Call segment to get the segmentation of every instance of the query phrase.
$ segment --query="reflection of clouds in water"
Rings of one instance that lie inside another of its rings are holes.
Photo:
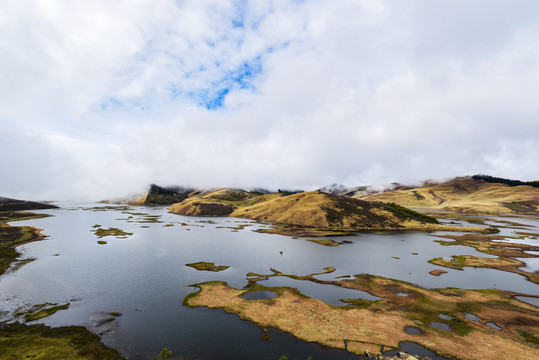
[[[516,260],[523,261],[526,265],[526,266],[518,268],[521,270],[532,273],[539,272],[539,257],[535,258],[516,258]],[[532,253],[530,252],[525,252],[528,253]]]
[[[119,325],[117,318],[117,316],[115,316],[111,313],[105,312],[95,312],[89,316],[87,327],[93,332],[100,335],[109,334],[114,332],[118,329]]]
[[[515,298],[526,303],[539,307],[539,298],[530,297],[524,296],[516,296]]]

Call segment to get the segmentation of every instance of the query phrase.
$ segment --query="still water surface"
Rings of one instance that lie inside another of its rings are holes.
[[[316,359],[356,359],[360,358],[339,350],[325,349],[318,345],[304,342],[276,330],[269,329],[272,341],[262,341],[263,332],[255,325],[219,310],[186,307],[181,304],[184,297],[196,290],[192,284],[213,280],[226,281],[231,287],[242,288],[247,284],[246,277],[247,272],[271,274],[270,267],[289,274],[302,275],[323,271],[328,265],[337,268],[334,273],[316,276],[321,279],[334,279],[339,276],[367,273],[408,281],[424,287],[496,288],[539,295],[539,287],[519,275],[487,269],[450,270],[439,278],[427,273],[438,267],[426,262],[435,257],[449,258],[453,255],[489,256],[466,246],[441,246],[431,234],[397,232],[386,235],[365,232],[338,238],[352,242],[336,247],[327,247],[311,242],[286,236],[256,233],[251,230],[270,226],[243,219],[187,217],[167,213],[166,208],[131,208],[103,211],[90,210],[95,204],[60,204],[62,209],[41,211],[55,216],[18,223],[44,229],[45,240],[24,245],[18,248],[25,258],[37,258],[18,270],[10,272],[0,278],[0,313],[7,317],[19,308],[33,304],[70,302],[70,308],[42,320],[47,326],[84,325],[102,336],[103,341],[132,359],[151,359],[165,346],[184,359],[277,359],[285,353],[289,358],[306,359],[309,355]],[[276,277],[261,283],[267,286],[295,286],[308,295],[338,306],[341,298],[376,298],[368,293],[280,277]],[[104,228],[115,227],[134,234],[123,239],[107,236],[107,245],[98,245],[99,238],[92,232],[96,224]],[[199,261],[208,261],[231,267],[220,273],[200,271],[184,265]],[[101,324],[111,311],[124,314],[115,321]],[[539,221],[527,219],[530,231],[538,231]],[[528,264],[529,271],[536,271],[537,263]],[[241,231],[237,225],[246,225]]]

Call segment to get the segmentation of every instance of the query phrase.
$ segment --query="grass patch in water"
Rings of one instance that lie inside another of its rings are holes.
[[[21,254],[13,248],[17,245],[32,241],[41,240],[44,236],[39,231],[41,230],[28,226],[12,226],[8,224],[8,222],[15,221],[35,219],[51,216],[47,214],[39,214],[26,212],[8,211],[0,211],[0,275],[2,275]]]
[[[41,319],[49,316],[61,310],[65,310],[69,308],[69,303],[61,305],[45,303],[45,304],[36,305],[29,311],[33,311],[25,316],[25,321],[33,321]],[[49,305],[53,305],[54,306],[45,307]]]
[[[95,230],[91,230],[93,233],[100,238],[107,236],[111,236],[119,238],[126,238],[129,236],[133,235],[133,233],[126,232],[118,228],[110,228],[106,229],[99,227],[94,226]]]
[[[432,270],[428,273],[434,276],[439,276],[448,272],[440,269],[434,269],[436,270]]]
[[[334,247],[337,246],[341,245],[341,243],[330,239],[307,239],[308,241],[316,243],[321,245]]]
[[[101,245],[103,245],[107,244],[107,241],[102,240],[98,240],[97,243]]]
[[[221,265],[218,266],[214,264],[216,263],[210,262],[205,262],[202,261],[198,262],[186,264],[184,265],[191,267],[192,267],[198,270],[203,271],[209,271],[218,272],[223,271],[229,268],[229,266]]]

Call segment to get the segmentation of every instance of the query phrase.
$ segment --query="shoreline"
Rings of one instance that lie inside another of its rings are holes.
[[[74,326],[50,327],[43,324],[28,324],[10,319],[0,322],[0,336],[4,354],[0,354],[0,359],[8,359],[7,354],[11,354],[10,358],[31,358],[35,357],[46,358],[67,358],[75,360],[107,359],[112,360],[127,360],[118,351],[103,344],[99,335],[93,333],[84,326]],[[0,242],[0,277],[15,267],[12,265],[18,262],[21,254],[16,248],[20,246],[45,239],[48,236],[42,233],[43,229],[32,226],[16,226],[9,223],[16,221],[29,220],[48,217],[53,215],[29,213],[25,211],[2,210],[0,216],[6,217],[0,220],[0,229],[9,234],[9,240]]]
[[[272,269],[273,273],[267,275],[248,273],[249,286],[242,289],[231,288],[224,281],[211,281],[191,285],[199,289],[184,298],[184,304],[191,307],[217,308],[239,316],[243,320],[251,321],[260,327],[273,327],[291,334],[299,339],[341,349],[346,349],[360,355],[366,350],[374,354],[382,352],[381,344],[386,349],[397,349],[402,341],[411,341],[432,350],[441,356],[476,359],[495,358],[498,354],[507,359],[519,359],[530,356],[536,352],[537,343],[528,343],[527,332],[533,333],[538,320],[536,307],[514,298],[522,294],[493,290],[466,290],[454,288],[425,289],[403,281],[365,274],[357,275],[352,280],[334,281],[316,281],[313,274],[302,276],[290,275]],[[375,300],[347,300],[347,305],[335,306],[304,295],[292,287],[264,287],[256,282],[272,276],[283,276],[366,291],[383,299]],[[242,295],[257,291],[276,293],[275,297],[249,300]],[[476,342],[498,344],[494,347],[473,347]],[[445,323],[449,330],[439,330],[434,324]],[[479,322],[467,319],[467,314],[477,315]],[[489,328],[490,322],[500,326],[499,330]],[[467,352],[470,347],[474,348],[473,354]],[[326,272],[331,272],[332,268],[326,268]],[[497,304],[493,313],[493,304]]]

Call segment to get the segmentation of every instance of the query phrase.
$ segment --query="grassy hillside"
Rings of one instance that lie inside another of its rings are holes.
[[[257,192],[250,192],[239,189],[226,189],[222,188],[201,192],[194,194],[183,201],[172,205],[169,209],[173,213],[185,215],[202,216],[226,216],[231,214],[237,209],[252,205],[258,202],[262,202],[275,197],[281,196],[281,194],[265,194]]]
[[[357,230],[452,230],[456,227],[438,224],[437,220],[395,204],[387,204],[372,202],[324,193],[319,191],[305,192],[289,195],[281,193],[267,194],[262,195],[241,190],[219,189],[198,194],[170,207],[170,212],[184,215],[241,217],[301,227],[324,229]]]
[[[195,193],[195,189],[190,188],[178,187],[174,187],[166,188],[153,184],[151,184],[149,189],[147,193],[139,198],[129,203],[131,205],[135,205],[139,206],[144,205],[169,205],[180,202],[187,198]]]
[[[241,217],[299,226],[321,228],[357,230],[368,229],[391,229],[395,230],[404,229],[432,229],[442,226],[438,224],[436,219],[406,209],[407,212],[390,205],[374,202],[370,202],[314,191],[276,198],[238,209],[230,216]]]
[[[506,184],[488,182],[467,177],[460,177],[444,183],[431,185],[410,189],[397,190],[357,197],[364,200],[371,201],[393,202],[406,207],[417,208],[428,208],[454,211],[493,214],[511,213],[528,214],[537,214],[539,203],[539,188],[526,185],[522,186],[510,186]]]

